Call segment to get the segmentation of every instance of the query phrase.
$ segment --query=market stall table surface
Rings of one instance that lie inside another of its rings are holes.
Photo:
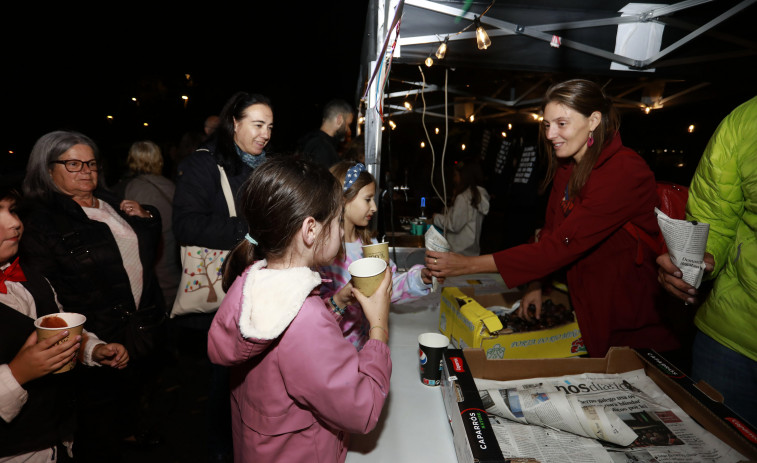
[[[392,306],[390,316],[390,337],[389,342],[393,367],[389,395],[376,428],[367,435],[352,435],[347,458],[347,463],[423,461],[439,463],[457,463],[452,432],[444,405],[440,387],[430,387],[421,383],[419,373],[418,335],[427,332],[439,332],[439,305],[442,291],[439,290],[421,298]],[[507,290],[498,274],[479,274],[448,278],[442,286],[465,286],[476,285],[478,290],[497,292]]]

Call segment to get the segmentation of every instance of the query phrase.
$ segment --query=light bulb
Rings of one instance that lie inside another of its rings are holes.
[[[407,101],[404,102],[404,106],[408,111],[412,110],[412,105]]]
[[[491,45],[491,41],[488,35],[483,27],[480,23],[479,19],[476,16],[475,20],[476,26],[476,31],[477,45],[480,50],[486,49]]]
[[[449,38],[450,37],[446,37],[442,43],[440,45],[437,50],[435,54],[438,59],[444,59],[447,49],[447,45]]]
[[[432,66],[434,62],[431,56],[430,56],[426,58],[425,63],[427,67],[431,67]]]

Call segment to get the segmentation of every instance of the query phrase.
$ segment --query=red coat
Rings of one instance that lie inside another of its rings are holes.
[[[617,134],[603,150],[580,196],[574,199],[574,207],[566,218],[560,205],[574,165],[568,161],[557,169],[548,203],[544,227],[538,242],[518,246],[495,253],[494,259],[498,269],[508,287],[513,287],[546,277],[558,270],[565,268],[570,297],[587,350],[594,357],[604,356],[610,346],[650,347],[661,352],[679,347],[671,331],[663,325],[655,304],[660,290],[654,252],[621,228],[628,220],[654,237],[659,233],[653,208],[658,205],[655,178],[645,161],[638,154],[623,145]],[[641,265],[634,263],[639,245],[644,247],[644,259]]]

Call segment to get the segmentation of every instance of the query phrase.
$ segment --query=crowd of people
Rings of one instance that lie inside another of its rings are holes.
[[[497,271],[508,287],[525,289],[519,315],[528,319],[531,304],[540,317],[542,290],[556,274],[563,274],[589,356],[601,357],[613,346],[651,348],[675,360],[693,349],[692,376],[707,380],[723,393],[727,404],[752,423],[757,423],[757,402],[750,392],[757,384],[755,240],[755,176],[757,172],[757,97],[736,108],[716,129],[692,182],[686,218],[711,224],[705,263],[714,288],[700,305],[698,290],[685,283],[667,255],[659,256],[623,228],[628,222],[653,237],[659,234],[653,209],[658,205],[654,175],[644,160],[621,141],[619,114],[600,86],[586,79],[556,82],[545,94],[540,134],[547,167],[543,185],[550,191],[544,225],[530,242],[480,256],[480,233],[491,199],[481,183],[480,165],[462,161],[453,171],[453,196],[449,207],[429,219],[448,237],[452,252],[426,252],[425,263],[400,272],[391,260],[380,288],[368,298],[351,285],[348,265],[363,256],[362,245],[378,242],[373,221],[378,181],[366,170],[361,140],[351,140],[354,111],[346,101],[334,100],[325,105],[321,127],[304,137],[296,154],[277,154],[266,151],[273,133],[273,104],[265,95],[238,91],[208,123],[208,132],[179,160],[171,180],[162,174],[164,158],[159,146],[148,140],[133,143],[126,158],[130,173],[111,189],[102,182],[100,150],[92,139],[75,131],[55,131],[41,136],[30,152],[22,191],[3,184],[0,196],[0,462],[119,461],[120,445],[159,445],[162,437],[152,432],[151,403],[170,335],[166,321],[181,294],[182,245],[229,251],[219,273],[223,291],[214,310],[178,315],[174,323],[203,334],[208,362],[207,442],[211,461],[345,461],[350,433],[367,433],[375,427],[388,394],[392,366],[388,344],[390,303],[428,295],[434,278]],[[664,317],[664,290],[697,308],[695,346],[682,345]],[[85,314],[84,334],[62,343],[66,333],[38,342],[34,319],[61,311]],[[75,357],[84,365],[65,374],[52,373]]]

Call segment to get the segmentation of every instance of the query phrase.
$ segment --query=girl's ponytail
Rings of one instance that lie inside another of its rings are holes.
[[[230,251],[223,263],[222,270],[222,289],[227,292],[237,277],[241,275],[247,267],[255,262],[255,245],[247,239],[243,239]]]

